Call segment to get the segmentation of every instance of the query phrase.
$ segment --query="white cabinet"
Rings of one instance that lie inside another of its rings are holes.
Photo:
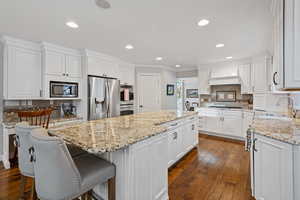
[[[254,173],[252,179],[254,182],[254,190],[255,198],[259,200],[296,200],[293,196],[294,192],[293,179],[293,147],[292,145],[255,134],[254,138],[255,142],[254,149],[254,160],[253,158],[254,166]]]
[[[209,84],[210,70],[207,68],[201,67],[200,66],[198,70],[199,86],[199,92],[197,93],[202,94],[210,94],[210,88]]]
[[[63,79],[68,77],[75,78],[81,78],[82,76],[82,66],[81,55],[79,51],[62,47],[46,43],[43,43],[43,57],[44,73],[47,77],[47,75],[60,77]]]
[[[273,33],[273,44],[274,48],[273,57],[274,55],[273,64],[273,84],[276,89],[300,89],[300,67],[299,69],[300,60],[299,56],[300,50],[300,2],[297,0],[272,0],[271,6],[272,8],[274,18]]]
[[[270,91],[271,87],[269,81],[269,71],[268,67],[269,67],[268,63],[270,58],[267,56],[261,56],[253,59],[252,72],[252,77],[253,93],[266,93]]]
[[[169,128],[168,135],[168,167],[170,167],[179,160],[187,153],[198,144],[198,129],[196,128],[197,124],[197,117],[196,116],[189,118],[185,119],[165,125]]]
[[[120,79],[119,64],[119,60],[113,57],[102,54],[88,50],[85,50],[85,59],[87,71],[88,76],[89,75],[100,76],[116,78]]]
[[[198,130],[202,132],[210,134],[215,135],[237,139],[241,139],[245,138],[245,134],[243,132],[243,111],[241,110],[236,110],[216,109],[201,109],[197,112],[201,112],[198,121],[199,123]]]
[[[231,135],[232,136],[241,138],[245,136],[242,133],[242,113],[238,111],[225,111],[224,109],[223,113],[223,117],[222,122],[223,120],[222,127],[222,132],[227,135]]]
[[[168,195],[167,193],[168,189],[167,182],[168,169],[167,165],[168,153],[168,142],[166,134],[162,134],[152,138],[138,143],[134,145],[129,148],[130,160],[130,166],[131,170],[130,179],[130,185],[128,193],[130,194],[128,199],[133,200],[138,200],[142,199],[149,200],[162,200]],[[118,197],[118,199],[124,199],[124,197]]]
[[[241,81],[241,93],[244,94],[251,94],[253,93],[252,89],[251,74],[251,64],[243,64],[238,66],[239,74]]]
[[[3,37],[2,41],[4,49],[3,62],[3,83],[4,99],[40,99],[42,86],[41,79],[42,72],[41,59],[41,51],[39,45],[29,42],[15,39],[7,37]]]
[[[133,86],[135,83],[135,66],[133,64],[122,62],[121,61],[119,65],[120,79],[120,83],[123,85],[129,85]]]

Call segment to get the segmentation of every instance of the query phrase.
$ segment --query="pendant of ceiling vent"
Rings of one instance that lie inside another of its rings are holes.
[[[101,8],[105,9],[109,9],[111,6],[109,2],[105,0],[95,0],[96,5]]]

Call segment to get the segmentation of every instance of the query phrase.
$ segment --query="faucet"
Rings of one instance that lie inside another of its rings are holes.
[[[279,98],[276,104],[276,106],[280,106],[280,101],[283,99],[287,98],[289,100],[288,103],[288,113],[289,117],[294,118],[296,118],[297,114],[297,110],[295,109],[294,108],[294,99],[290,96],[283,96]]]

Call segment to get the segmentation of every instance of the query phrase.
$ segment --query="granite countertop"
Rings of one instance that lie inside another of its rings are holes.
[[[163,111],[153,112],[148,112],[125,116],[82,122],[70,125],[63,125],[49,130],[49,134],[57,136],[65,140],[66,142],[74,144],[91,153],[100,153],[116,151],[127,146],[163,132],[167,131],[167,127],[162,125],[164,123],[187,117],[197,115],[197,112],[182,112],[167,110]]]
[[[69,118],[63,118],[51,119],[50,118],[49,127],[56,126],[57,123],[68,122],[80,120],[84,119],[81,117],[67,117]],[[14,121],[8,122],[9,121],[4,121],[3,124],[5,128],[9,129],[13,129],[17,123],[19,123],[18,121]]]
[[[255,133],[274,139],[291,144],[296,145],[300,145],[300,119],[293,119],[285,117],[256,117],[251,125],[253,129],[254,128]]]

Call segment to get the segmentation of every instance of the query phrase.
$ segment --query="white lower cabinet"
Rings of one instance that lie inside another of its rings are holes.
[[[187,153],[192,149],[198,144],[198,133],[196,117],[192,117],[192,118],[186,120],[185,122],[177,123],[176,122],[177,126],[169,127],[170,129],[168,132],[168,167],[172,166],[175,163],[179,160]]]
[[[294,153],[293,149],[293,145],[283,142],[272,139],[256,134],[254,134],[255,145],[253,147],[253,157],[252,164],[254,169],[252,179],[254,188],[252,188],[254,195],[257,200],[297,200],[299,199],[294,197],[294,170],[298,171],[300,167],[294,168],[294,162],[293,157]]]
[[[244,139],[245,137],[246,131],[249,126],[251,122],[250,118],[252,113],[253,112],[249,112],[249,114],[245,115],[243,110],[236,110],[216,109],[208,109],[204,110],[199,110],[198,127],[198,131],[204,132],[206,133],[213,134],[226,137],[230,137],[236,139]]]

